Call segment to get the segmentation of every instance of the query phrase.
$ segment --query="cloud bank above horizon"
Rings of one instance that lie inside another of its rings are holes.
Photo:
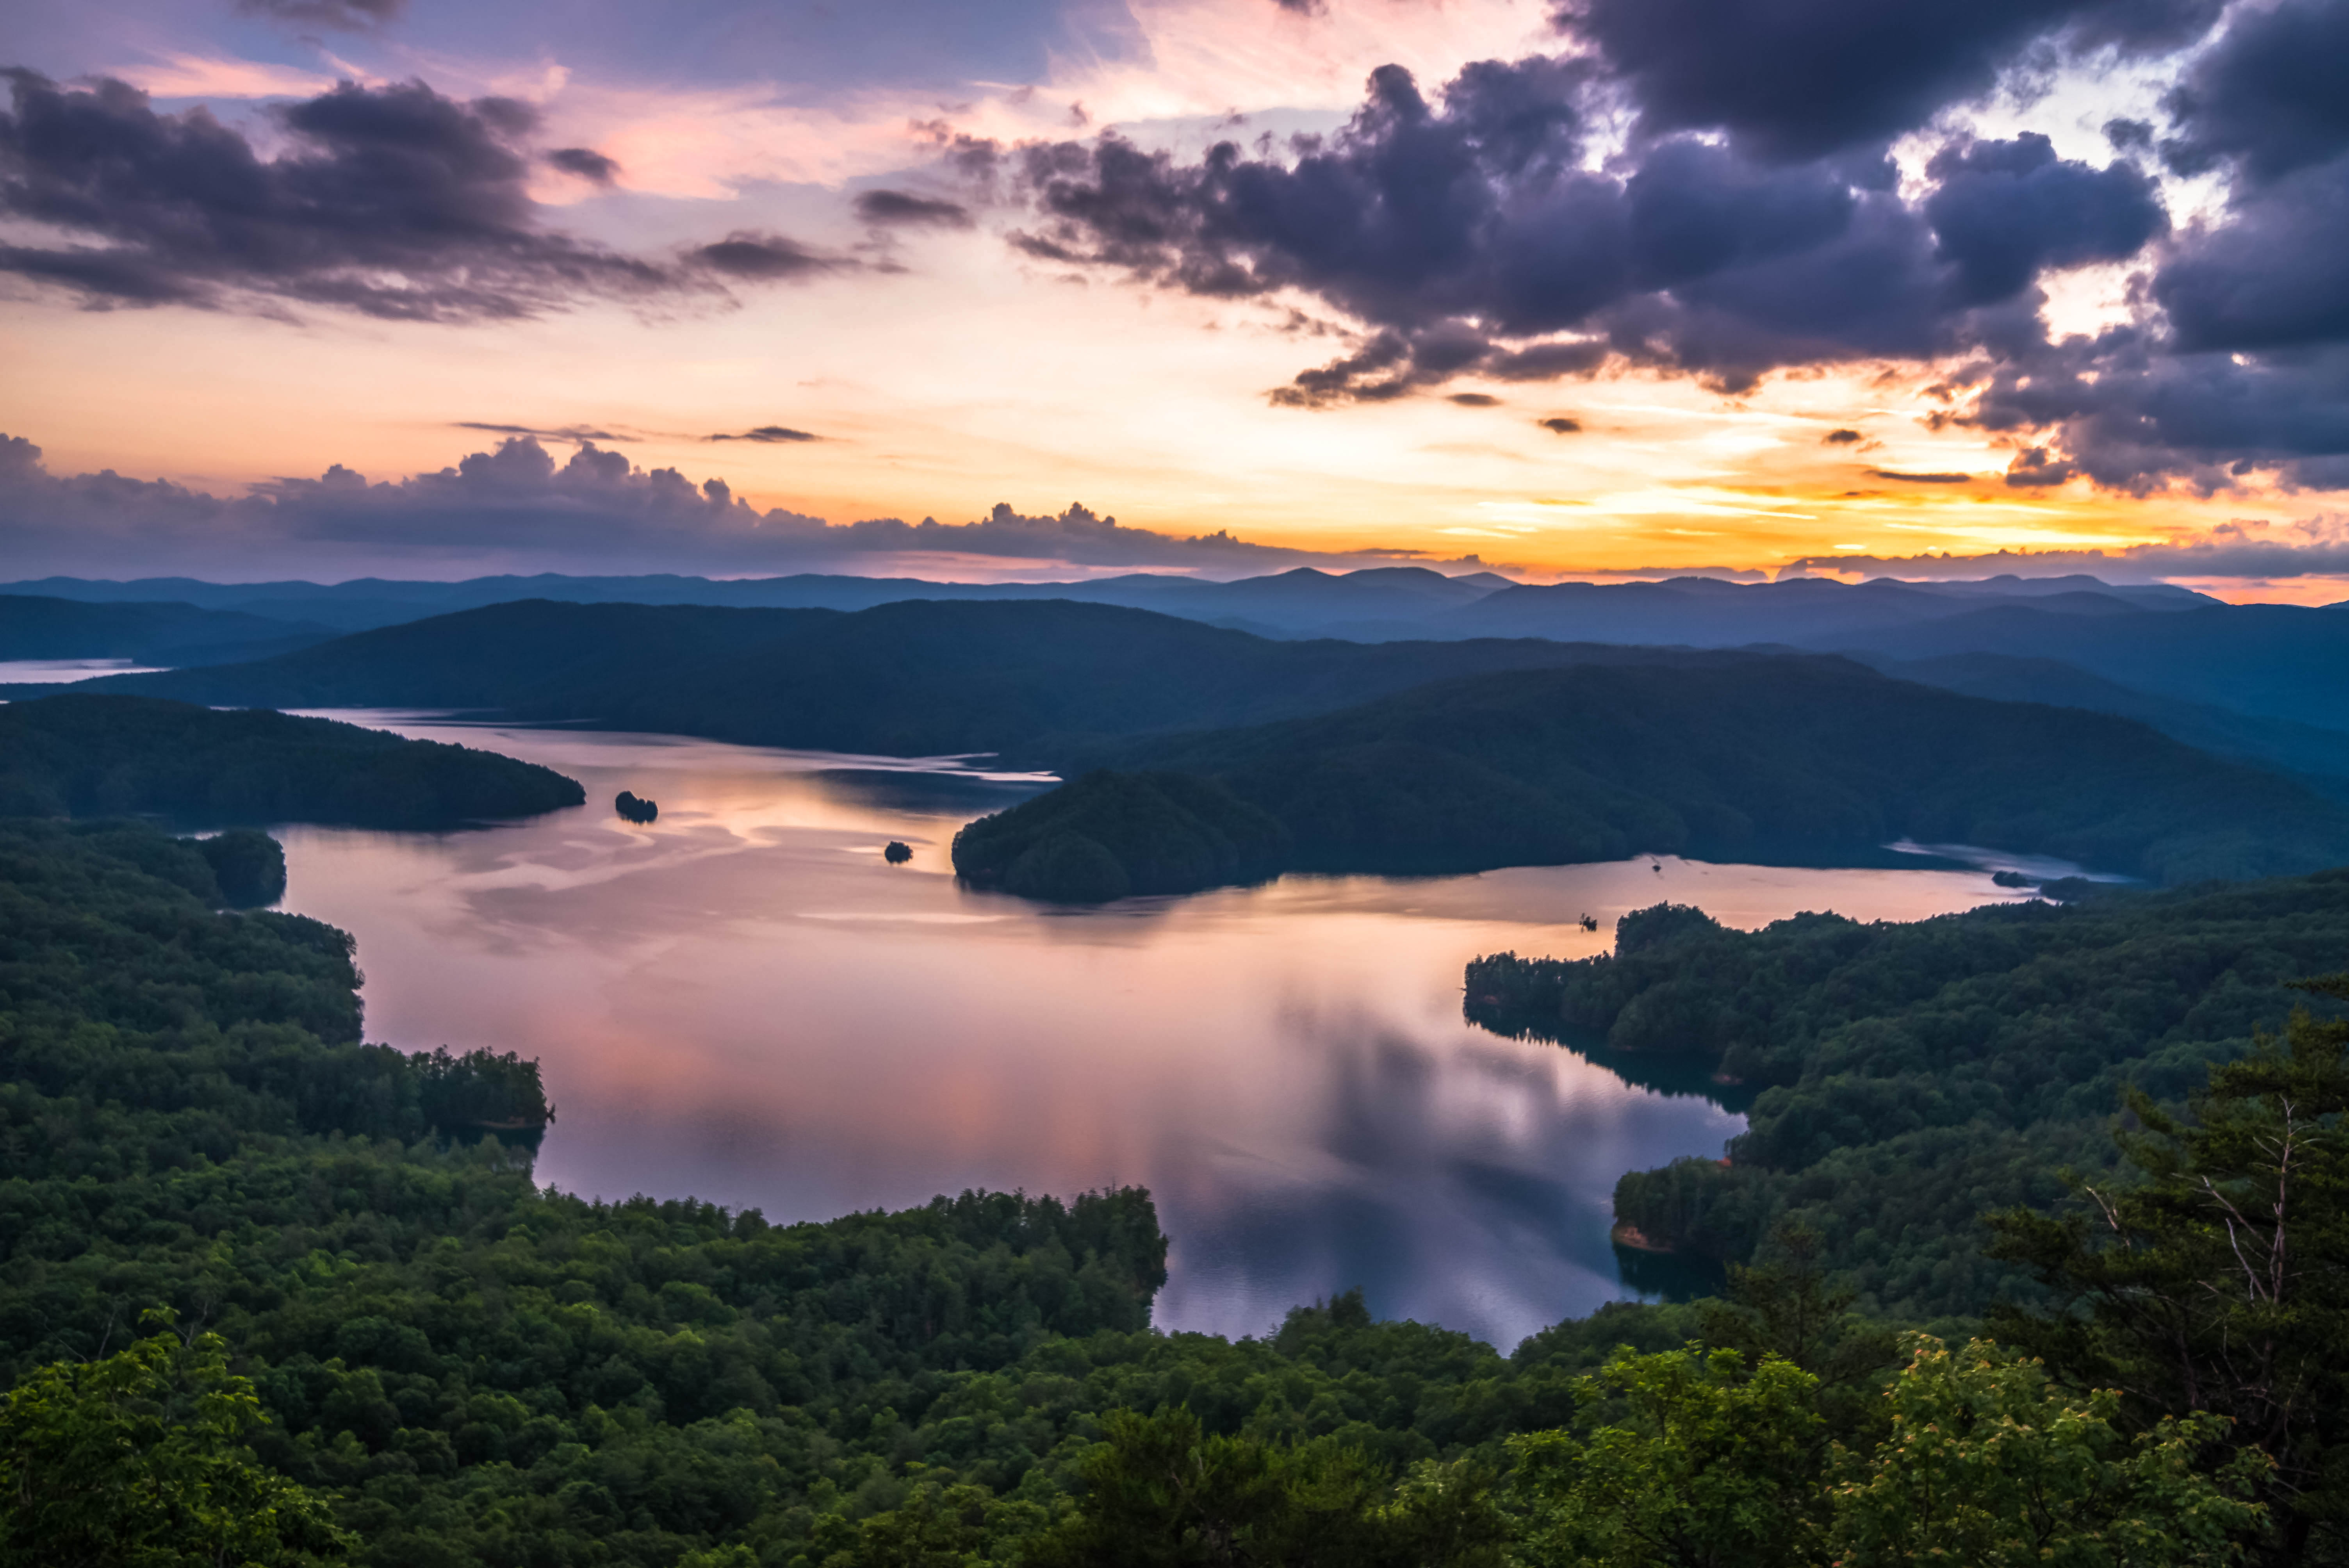
[[[376,482],[339,464],[316,478],[274,478],[230,497],[112,472],[53,475],[32,441],[0,432],[0,552],[20,582],[48,576],[121,576],[121,562],[136,559],[139,575],[223,576],[222,563],[266,559],[276,574],[335,581],[375,575],[445,579],[516,572],[761,576],[808,572],[970,581],[1154,572],[1223,580],[1308,567],[1334,572],[1408,564],[1454,574],[1490,571],[1532,582],[1568,576],[1611,582],[1695,573],[1746,581],[1816,573],[1921,579],[2092,574],[2117,583],[2349,577],[2349,516],[2278,527],[2261,522],[2226,523],[2193,540],[2109,550],[2007,551],[1891,557],[1835,553],[1756,566],[1651,567],[1563,573],[1471,553],[1444,557],[1408,547],[1319,552],[1251,542],[1225,531],[1183,534],[1128,526],[1075,502],[1055,514],[1022,515],[1008,501],[967,522],[874,518],[843,523],[746,502],[719,477],[695,481],[675,468],[647,469],[585,438],[560,462],[534,432],[519,432],[440,469]]]
[[[1021,515],[1007,501],[968,522],[875,518],[838,524],[775,508],[762,511],[735,495],[722,478],[693,481],[673,467],[648,470],[586,438],[562,462],[526,432],[440,469],[378,482],[338,464],[315,479],[274,479],[232,498],[111,472],[51,475],[30,440],[0,433],[0,552],[19,577],[88,574],[137,551],[142,575],[202,573],[244,552],[280,562],[285,571],[342,577],[389,573],[435,578],[516,570],[741,576],[827,570],[881,576],[910,563],[992,575],[1037,569],[1167,570],[1212,577],[1237,577],[1312,564],[1339,570],[1402,563],[1469,572],[1484,568],[1474,555],[1438,561],[1416,550],[1310,552],[1247,542],[1221,531],[1185,536],[1124,526],[1076,502],[1054,515]]]

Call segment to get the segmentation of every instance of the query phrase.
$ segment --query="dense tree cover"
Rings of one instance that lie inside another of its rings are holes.
[[[1027,897],[1065,903],[1100,902],[1133,894],[1176,893],[1268,876],[1279,868],[1289,844],[1280,823],[1211,779],[1179,774],[1123,774],[1102,770],[961,829],[951,848],[957,873],[978,886],[998,887]]]
[[[2060,857],[2163,882],[2302,872],[2349,861],[2349,809],[2282,778],[2200,754],[2130,720],[2039,706],[1990,701],[1887,679],[1841,659],[1791,656],[1703,664],[1597,665],[1510,672],[1436,683],[1343,712],[1226,733],[1133,743],[1121,758],[1216,777],[1278,819],[1293,835],[1296,866],[1325,870],[1445,871],[1609,859],[1646,851],[1761,862],[1875,863],[1891,841],[1971,843]]]
[[[581,786],[552,769],[470,748],[407,738],[347,724],[255,710],[222,712],[172,700],[73,693],[0,707],[0,816],[154,814],[205,823],[317,822],[385,828],[451,828],[473,821],[530,815],[584,802]]]
[[[2196,1463],[2226,1424],[2214,1415],[2163,1418],[2132,1435],[2120,1421],[2116,1395],[2062,1391],[2041,1366],[1979,1339],[1954,1352],[1930,1335],[1908,1339],[1909,1361],[1886,1389],[1880,1439],[1856,1448],[1831,1440],[1815,1406],[1816,1380],[1786,1360],[1768,1355],[1753,1363],[1728,1348],[1619,1355],[1578,1389],[1586,1402],[1613,1408],[1604,1422],[1516,1438],[1513,1491],[1527,1516],[1517,1560],[1532,1568],[1878,1568],[1929,1562],[1999,1568],[2057,1563],[2068,1568],[2184,1568],[2235,1562],[2267,1516],[2248,1495],[2258,1466],[2235,1462],[2211,1473]]]
[[[267,833],[253,829],[231,829],[196,841],[194,846],[212,870],[222,903],[246,909],[274,903],[283,896],[286,884],[286,869],[283,846]]]
[[[289,1568],[344,1555],[351,1538],[333,1525],[325,1500],[263,1466],[244,1441],[264,1420],[251,1380],[228,1371],[225,1341],[209,1333],[181,1339],[169,1332],[171,1314],[160,1313],[161,1331],[103,1359],[39,1367],[0,1398],[0,1568],[57,1568],[62,1564],[121,1564],[145,1568]]]
[[[629,822],[640,825],[647,824],[657,820],[658,813],[657,803],[624,789],[615,798],[615,809],[616,813]]]
[[[2057,1310],[2036,1315],[2002,1303],[1994,1310],[2002,1330],[2077,1379],[2122,1390],[2140,1416],[2192,1408],[2224,1417],[2224,1439],[2253,1466],[2279,1527],[2266,1546],[2278,1562],[2349,1555],[2349,1153],[2341,1141],[2349,1108],[2349,1023],[2298,1012],[2282,1041],[2263,1037],[2252,1056],[2218,1067],[2181,1117],[2138,1090],[2129,1097],[2134,1127],[2119,1141],[2132,1172],[2120,1181],[2073,1179],[2085,1203],[2061,1217],[2018,1208],[1993,1218],[1998,1253],[2028,1264],[2051,1288]],[[2306,990],[2349,1002],[2349,973],[2307,984]]]
[[[1775,1224],[1799,1220],[1825,1238],[1824,1265],[1857,1282],[1863,1304],[1924,1317],[2033,1296],[2036,1276],[2021,1260],[1990,1256],[1973,1218],[1980,1211],[2063,1201],[2062,1167],[2101,1168],[2113,1159],[2104,1130],[2128,1084],[2173,1105],[2202,1083],[2208,1065],[2244,1056],[2259,1028],[2280,1026],[2302,997],[2286,987],[2297,976],[2335,970],[2349,949],[2349,871],[2294,879],[2105,897],[2073,906],[2007,904],[1918,923],[1863,924],[1829,914],[1804,914],[1750,934],[1723,928],[1698,910],[1664,904],[1621,919],[1613,954],[1571,963],[1495,954],[1467,969],[1468,1016],[1500,1032],[1559,1039],[1639,1079],[1724,1078],[1751,1100],[1747,1130],[1730,1142],[1727,1161],[1691,1160],[1623,1177],[1616,1191],[1617,1216],[1653,1242],[1715,1258],[1750,1258]]]
[[[1907,1369],[1822,1274],[1815,1242],[1786,1230],[1769,1265],[1732,1272],[1728,1299],[1682,1307],[1617,1306],[1534,1336],[1507,1357],[1455,1332],[1371,1319],[1358,1293],[1293,1312],[1275,1336],[1237,1342],[1148,1327],[1167,1245],[1141,1191],[1056,1200],[972,1192],[906,1212],[783,1227],[690,1201],[591,1204],[533,1182],[529,1136],[550,1119],[535,1065],[490,1055],[411,1057],[361,1042],[350,939],[312,920],[209,907],[211,867],[197,846],[139,826],[35,821],[0,832],[0,1488],[14,1488],[0,1561],[182,1561],[191,1543],[252,1563],[347,1553],[359,1564],[730,1568],[1413,1564],[1745,1563],[1757,1538],[1787,1562],[2037,1561],[2054,1515],[2081,1526],[2065,1562],[2121,1566],[2221,1561],[2258,1516],[2239,1496],[2251,1464],[2188,1467],[2208,1423],[2155,1405],[2129,1426],[2116,1395],[2065,1393],[2005,1352],[1913,1342]],[[160,1307],[191,1327],[138,1338],[127,1326]],[[182,1558],[131,1552],[175,1530]]]

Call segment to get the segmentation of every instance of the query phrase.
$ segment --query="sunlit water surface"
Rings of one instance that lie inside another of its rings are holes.
[[[159,673],[153,667],[138,665],[129,659],[19,660],[0,660],[0,686],[21,684],[69,684],[112,675]]]
[[[371,1037],[403,1047],[513,1049],[540,1059],[560,1115],[538,1164],[542,1180],[595,1197],[693,1195],[791,1221],[914,1204],[971,1186],[1065,1194],[1120,1182],[1148,1185],[1174,1244],[1160,1326],[1236,1334],[1268,1329],[1289,1305],[1361,1284],[1375,1312],[1449,1325],[1506,1346],[1540,1326],[1629,1295],[1609,1233],[1612,1186],[1624,1171],[1720,1150],[1742,1121],[1703,1098],[1651,1093],[1559,1047],[1491,1037],[1461,1018],[1462,965],[1495,950],[1577,957],[1605,950],[1617,915],[1669,898],[1749,928],[1805,909],[1907,920],[2009,897],[1983,872],[1793,870],[1648,860],[1441,879],[1320,878],[1083,911],[1047,908],[959,887],[947,861],[955,828],[1040,787],[942,764],[906,765],[631,735],[457,727],[417,717],[343,714],[413,736],[456,740],[548,764],[583,780],[591,804],[515,825],[439,836],[290,827],[287,906],[357,934]],[[656,824],[631,827],[609,805],[624,787],[659,802]],[[889,839],[913,847],[910,864],[884,863]]]

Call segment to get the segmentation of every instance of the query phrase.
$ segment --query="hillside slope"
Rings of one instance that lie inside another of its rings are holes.
[[[0,594],[0,660],[129,659],[149,664],[179,665],[248,660],[326,641],[336,634],[323,626],[232,611],[212,610],[178,603],[82,603],[62,598]]]
[[[470,748],[408,738],[348,724],[263,711],[221,711],[160,699],[75,693],[0,707],[0,816],[156,814],[205,826],[295,821],[403,829],[444,829],[481,820],[526,816],[583,802],[581,785],[549,769]]]
[[[2051,855],[2161,882],[2300,872],[2349,861],[2349,809],[2284,778],[2204,755],[2126,719],[2036,705],[1993,702],[1885,678],[1845,660],[1800,656],[1510,672],[1437,683],[1342,712],[1268,726],[1128,743],[1100,755],[1115,766],[1208,777],[1280,822],[1290,837],[1289,868],[1354,872],[1442,872],[1613,859],[1641,851],[1777,863],[1874,863],[1900,838]],[[1053,791],[1002,814],[1001,823],[1043,831],[1061,812]],[[999,825],[975,836],[1007,863],[1026,850]]]
[[[293,707],[401,707],[494,709],[512,717],[685,734],[744,743],[894,755],[999,753],[1054,763],[1105,740],[1155,732],[1257,723],[1340,708],[1445,676],[1594,662],[1714,660],[1736,656],[1488,639],[1432,644],[1276,641],[1144,611],[1055,601],[1011,603],[914,601],[855,612],[528,603],[493,606],[352,635],[318,647],[250,665],[105,678],[89,688],[211,703]]]

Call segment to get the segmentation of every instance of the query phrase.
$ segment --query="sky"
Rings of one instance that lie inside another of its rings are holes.
[[[2349,0],[683,0],[655,6],[605,0],[16,0],[0,44],[0,576],[457,577],[504,571],[906,573],[966,579],[1409,563],[1523,576],[2095,573],[2306,603],[2349,598]]]

